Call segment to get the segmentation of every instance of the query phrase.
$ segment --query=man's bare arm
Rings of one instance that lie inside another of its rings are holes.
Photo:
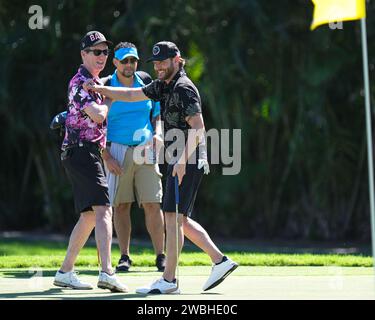
[[[112,157],[109,150],[107,148],[103,150],[102,157],[105,162],[106,162],[107,168],[109,171],[110,172],[118,176],[122,174],[122,169],[120,165],[116,159]]]
[[[155,135],[157,135],[161,136],[162,134],[161,117],[160,115],[157,116],[152,119],[152,124],[154,131]]]
[[[196,148],[205,138],[204,133],[205,135],[205,130],[204,121],[202,116],[203,115],[199,113],[194,115],[187,118],[186,119],[192,130],[189,129],[186,143],[184,151],[181,156],[185,158],[180,160],[185,160],[185,164],[187,162],[190,157],[194,152]]]
[[[98,123],[102,123],[105,119],[107,116],[108,110],[108,106],[105,104],[98,104],[94,102],[93,102],[83,109],[83,110],[94,122]]]
[[[124,101],[129,102],[134,102],[146,100],[150,100],[143,92],[141,87],[137,88],[109,87],[95,84],[92,80],[88,80],[83,84],[83,88],[87,91],[91,90],[99,93],[103,95],[112,100]]]
[[[191,128],[188,132],[187,140],[181,157],[174,166],[173,169],[172,176],[177,175],[179,184],[180,185],[186,172],[186,164],[191,155],[192,155],[201,141],[204,141],[201,139],[205,139],[204,135],[205,131],[204,123],[203,119],[202,114],[199,113],[192,116],[185,118]]]

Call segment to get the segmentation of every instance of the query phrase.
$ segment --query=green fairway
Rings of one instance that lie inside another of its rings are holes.
[[[242,247],[236,249],[230,246],[224,248],[226,254],[243,266],[331,266],[354,267],[372,267],[372,257],[360,254],[323,254],[301,253],[289,253],[255,252]],[[31,267],[52,268],[56,268],[60,266],[64,258],[66,252],[67,242],[45,241],[27,241],[3,239],[0,242],[0,269],[9,268],[27,268]],[[211,262],[208,256],[194,246],[188,245],[183,248],[180,263],[181,266],[210,266]],[[151,247],[148,243],[132,245],[131,252],[134,267],[140,267],[153,266],[155,261],[155,256]],[[92,244],[84,247],[80,253],[76,265],[79,267],[93,267],[97,265],[97,256],[96,247]],[[117,245],[112,245],[112,258],[114,262],[119,258],[120,253]]]
[[[91,240],[80,253],[76,266],[82,279],[94,285],[95,290],[85,291],[63,289],[53,286],[53,278],[63,259],[66,251],[67,241],[41,241],[17,239],[0,239],[0,299],[115,299],[158,300],[169,299],[192,300],[224,300],[273,299],[375,299],[373,270],[371,257],[362,253],[353,254],[309,253],[296,249],[297,253],[283,252],[269,248],[248,247],[230,244],[221,246],[225,252],[241,265],[221,284],[209,292],[202,292],[201,288],[210,273],[211,262],[208,256],[189,243],[184,247],[180,262],[180,273],[181,295],[169,295],[143,296],[135,293],[135,288],[147,284],[161,276],[154,266],[155,255],[150,244],[146,242],[133,241],[131,252],[133,263],[130,272],[118,275],[123,283],[127,284],[131,292],[124,294],[115,294],[96,288],[98,273],[97,253],[94,242]],[[114,265],[120,254],[117,244],[112,244],[112,260]]]
[[[375,299],[374,289],[373,272],[372,268],[332,267],[251,267],[241,266],[234,272],[219,286],[207,292],[202,292],[201,288],[210,273],[210,267],[203,266],[199,267],[180,267],[180,281],[181,295],[151,295],[147,296],[136,294],[135,289],[148,283],[161,276],[153,267],[134,267],[131,272],[117,275],[130,289],[130,293],[114,293],[96,288],[96,284],[98,277],[98,270],[94,268],[78,268],[82,279],[94,285],[96,289],[88,291],[64,289],[53,286],[53,278],[56,269],[6,269],[0,270],[0,299],[64,299],[85,300],[89,299],[114,300],[162,300],[166,299],[193,300],[231,300],[276,299]]]

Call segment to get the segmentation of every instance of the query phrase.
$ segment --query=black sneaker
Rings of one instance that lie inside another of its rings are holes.
[[[132,263],[132,261],[128,255],[121,255],[121,257],[116,268],[116,272],[128,272],[130,267],[131,267]]]
[[[165,268],[165,262],[166,258],[165,254],[159,254],[158,256],[157,254],[156,261],[156,266],[158,270],[158,271],[163,272]]]

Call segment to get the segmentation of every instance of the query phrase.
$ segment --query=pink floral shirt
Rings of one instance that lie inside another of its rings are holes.
[[[90,142],[97,143],[100,147],[105,148],[106,140],[107,120],[100,124],[93,121],[84,111],[87,106],[94,102],[100,105],[103,101],[103,96],[97,93],[91,92],[89,93],[84,90],[82,85],[87,79],[92,79],[100,85],[100,78],[94,78],[86,68],[82,65],[81,65],[76,75],[70,81],[68,89],[68,110],[65,126],[65,136],[62,145],[62,150],[64,150],[67,146],[77,144],[81,142]]]

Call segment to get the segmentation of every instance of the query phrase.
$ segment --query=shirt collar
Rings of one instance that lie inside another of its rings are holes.
[[[181,77],[184,76],[186,76],[186,72],[185,72],[184,68],[181,68],[175,75],[172,79],[167,86],[168,88],[172,88],[177,80]]]
[[[123,86],[123,85],[119,80],[117,73],[117,70],[115,70],[113,74],[113,78],[115,79],[116,85],[117,86]],[[133,79],[133,87],[136,87],[136,84],[139,84],[140,85],[139,77],[135,71]]]
[[[97,78],[93,76],[83,64],[81,64],[79,68],[78,72],[86,78],[90,78],[97,79]]]

